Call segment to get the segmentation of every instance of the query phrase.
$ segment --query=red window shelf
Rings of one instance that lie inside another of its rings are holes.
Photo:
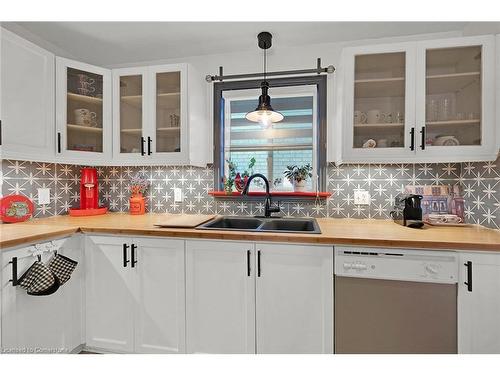
[[[272,197],[285,197],[308,198],[316,198],[325,199],[331,196],[333,194],[329,192],[299,192],[285,191],[279,192],[281,191],[270,192]],[[224,191],[209,191],[208,194],[215,197],[235,197],[244,196],[238,192],[233,192],[229,195]],[[249,192],[247,196],[265,196],[267,193],[260,191],[256,192]]]

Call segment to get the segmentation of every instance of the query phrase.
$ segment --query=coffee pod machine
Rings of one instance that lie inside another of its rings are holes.
[[[405,194],[399,195],[395,198],[395,206],[393,211],[391,211],[391,215],[394,221],[399,224],[412,228],[422,228],[424,224],[422,220],[422,214],[421,201],[423,197],[421,195],[409,194]]]

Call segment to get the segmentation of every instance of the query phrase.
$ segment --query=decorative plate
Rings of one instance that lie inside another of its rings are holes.
[[[9,195],[0,199],[0,217],[3,222],[8,223],[12,223],[26,221],[32,216],[34,208],[33,202],[25,196],[21,195]]]

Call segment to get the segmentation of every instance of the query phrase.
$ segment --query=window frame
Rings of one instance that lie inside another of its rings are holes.
[[[316,152],[318,183],[316,187],[317,191],[325,191],[326,187],[327,170],[327,78],[324,74],[314,76],[287,77],[283,78],[268,79],[270,87],[279,87],[316,85],[317,89],[317,106],[316,110],[317,122]],[[255,89],[260,87],[261,80],[241,80],[237,81],[220,82],[214,83],[213,115],[214,163],[214,190],[223,190],[222,178],[224,173],[224,147],[225,143],[224,136],[224,109],[225,105],[223,95],[223,91],[234,90],[238,90]]]

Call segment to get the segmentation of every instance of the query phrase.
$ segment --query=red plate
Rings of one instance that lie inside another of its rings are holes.
[[[32,216],[34,208],[33,202],[25,196],[21,195],[10,195],[4,197],[0,199],[0,217],[3,222],[8,223],[12,223],[26,221]]]
[[[100,208],[92,209],[86,209],[70,208],[69,211],[69,215],[72,216],[90,216],[101,215],[106,213],[108,209],[107,207],[98,207]]]

